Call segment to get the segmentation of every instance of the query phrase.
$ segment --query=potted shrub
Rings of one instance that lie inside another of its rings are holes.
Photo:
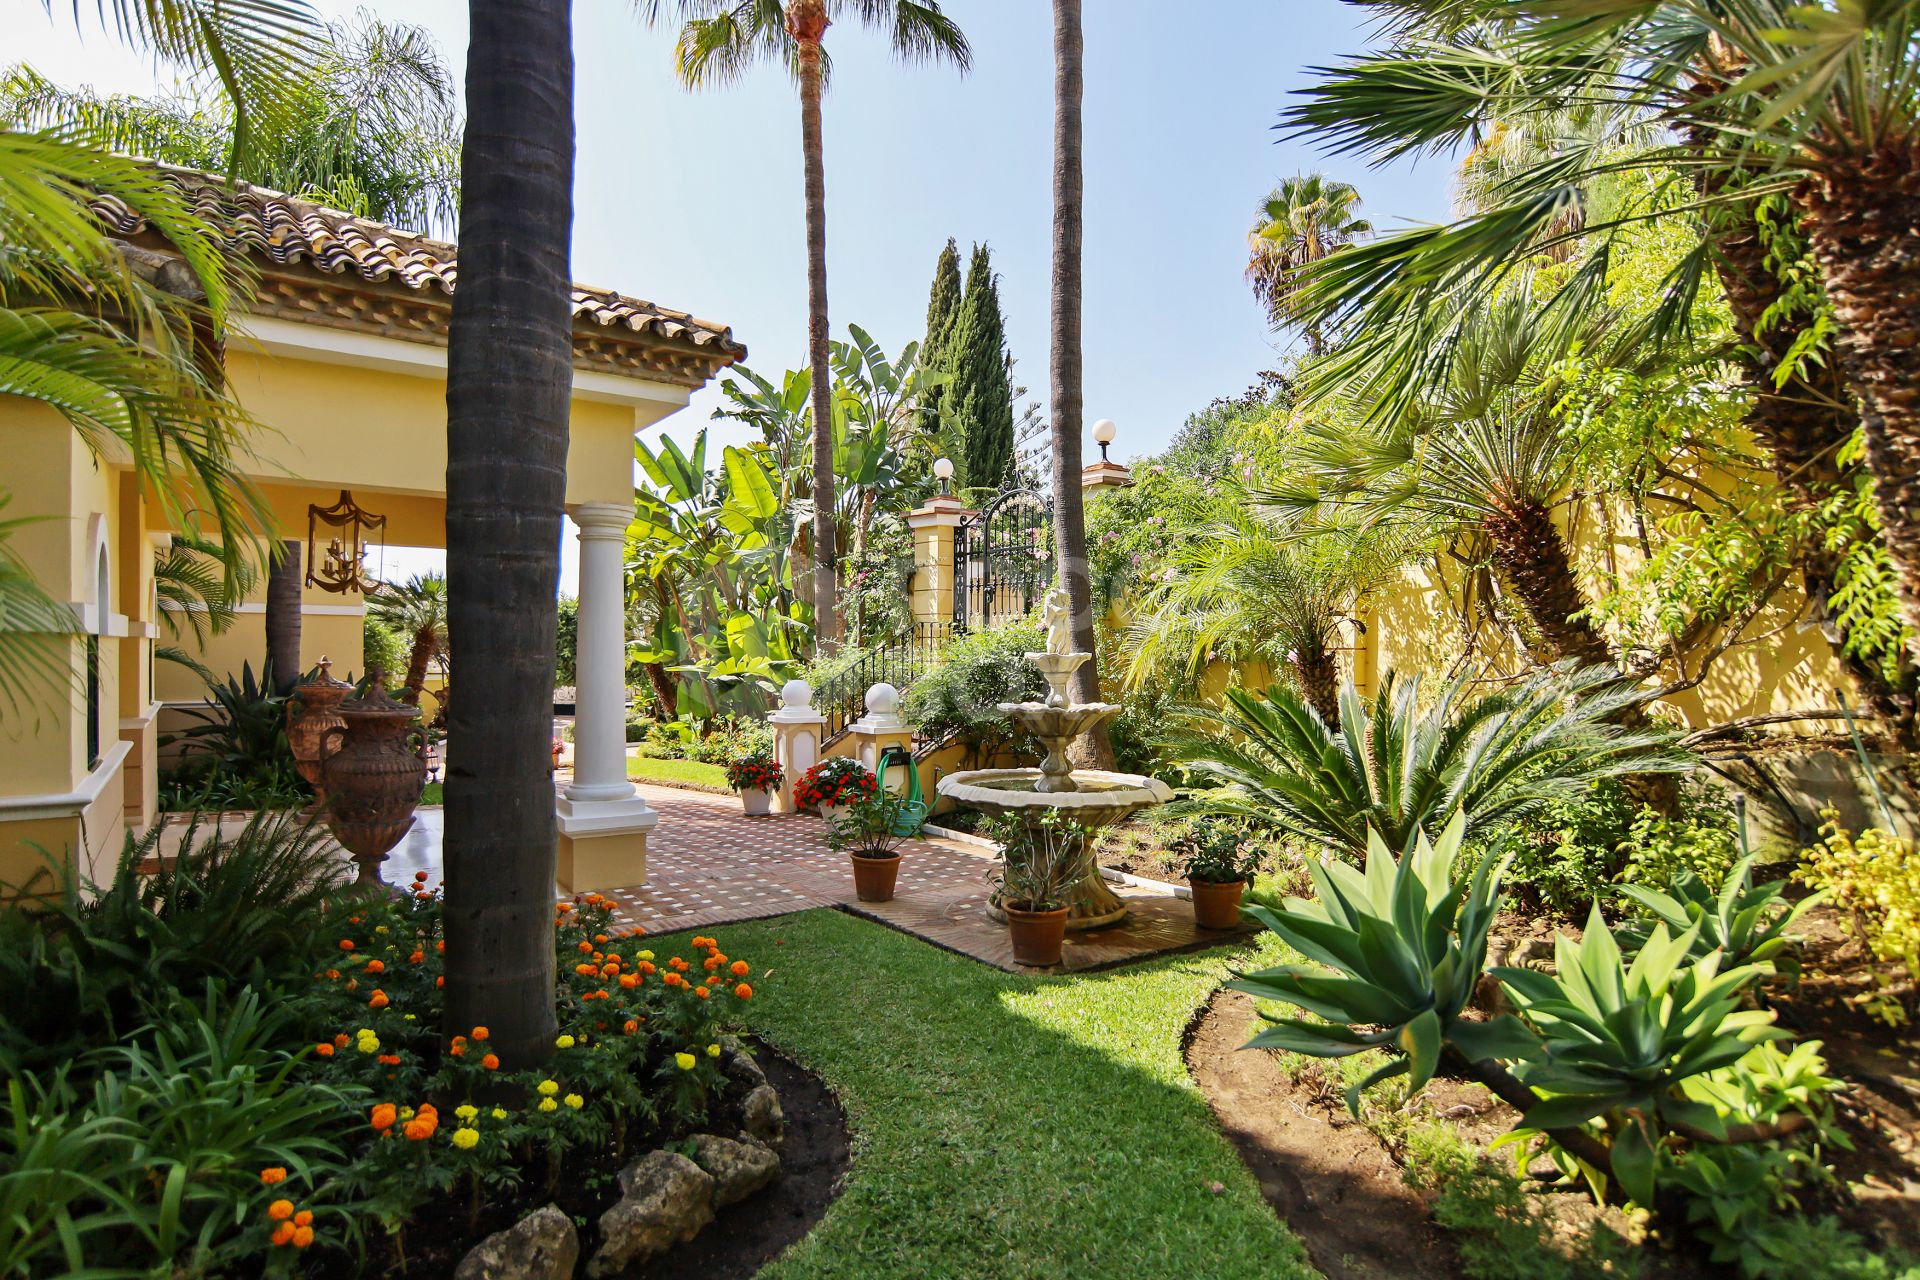
[[[811,766],[795,784],[795,803],[802,808],[811,808],[830,821],[846,806],[857,800],[872,796],[878,791],[875,775],[851,757],[832,757]]]
[[[858,901],[885,902],[893,900],[900,859],[899,849],[909,837],[898,832],[904,802],[895,797],[877,792],[852,801],[830,817],[827,837],[830,848],[849,853]]]
[[[1200,819],[1173,842],[1170,850],[1182,859],[1190,887],[1196,925],[1205,929],[1223,930],[1236,928],[1240,922],[1240,900],[1253,876],[1258,854],[1246,848],[1244,831],[1234,826]]]
[[[783,769],[768,752],[753,752],[731,758],[726,767],[727,784],[739,793],[745,816],[764,816],[769,813],[773,793],[779,790],[784,780]]]
[[[1083,859],[1087,831],[1062,815],[1058,809],[1049,809],[1036,820],[1003,819],[993,825],[993,834],[1001,846],[1001,863],[994,875],[996,898],[1007,917],[1014,958],[1018,963],[1038,967],[1057,965],[1061,961],[1071,890],[1084,871]]]

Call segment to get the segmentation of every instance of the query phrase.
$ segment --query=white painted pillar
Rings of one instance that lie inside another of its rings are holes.
[[[802,774],[819,760],[825,717],[811,707],[812,689],[805,681],[796,679],[788,682],[781,691],[782,705],[768,717],[774,731],[774,754],[783,771],[782,787],[774,799],[774,811],[782,813],[798,812],[794,797],[794,787]]]
[[[633,518],[631,506],[609,503],[576,504],[569,513],[579,528],[580,555],[574,777],[565,794],[573,801],[617,801],[637,794],[626,774],[625,743],[626,708],[624,558],[626,531]]]

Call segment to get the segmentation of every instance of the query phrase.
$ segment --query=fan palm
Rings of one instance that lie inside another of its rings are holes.
[[[221,547],[193,534],[174,534],[167,547],[156,554],[152,578],[167,632],[177,641],[190,632],[197,648],[203,649],[209,637],[226,632],[238,614],[238,607],[255,579],[250,565],[236,582],[221,570]],[[214,674],[177,643],[156,645],[153,656],[188,668],[210,684]]]
[[[1337,723],[1339,682],[1337,658],[1342,624],[1350,621],[1360,595],[1390,579],[1413,553],[1421,531],[1386,527],[1333,526],[1303,537],[1254,507],[1244,493],[1227,493],[1212,521],[1201,525],[1168,557],[1168,576],[1148,591],[1124,638],[1127,684],[1133,688],[1175,672],[1192,681],[1216,659],[1288,670],[1297,688],[1324,720]]]
[[[431,665],[446,658],[448,651],[447,623],[449,607],[446,576],[432,572],[414,576],[402,584],[387,586],[368,600],[368,615],[409,640],[409,663],[400,691],[400,700],[417,705]]]
[[[826,649],[838,642],[838,547],[831,517],[836,505],[832,431],[833,416],[827,290],[825,176],[821,100],[830,66],[822,42],[832,21],[849,16],[886,34],[897,57],[911,63],[945,59],[965,71],[972,55],[966,37],[933,0],[634,0],[648,23],[661,22],[670,8],[680,28],[675,51],[677,76],[690,89],[737,82],[756,61],[771,60],[790,68],[798,82],[801,110],[808,276],[808,341],[813,425],[814,571],[812,588],[817,642]]]
[[[1357,216],[1362,201],[1354,187],[1317,172],[1285,178],[1264,200],[1248,234],[1249,259],[1245,276],[1274,326],[1299,321],[1312,352],[1324,351],[1324,336],[1315,321],[1295,310],[1300,270],[1336,252],[1373,231],[1372,223]]]
[[[1910,359],[1920,287],[1920,63],[1920,0],[1868,4],[1787,0],[1395,0],[1388,6],[1416,36],[1385,56],[1356,61],[1334,73],[1290,119],[1342,150],[1382,160],[1461,145],[1492,121],[1527,116],[1549,101],[1594,100],[1659,128],[1662,142],[1621,155],[1601,145],[1568,146],[1509,178],[1492,207],[1447,227],[1415,229],[1338,258],[1304,284],[1303,308],[1324,320],[1364,323],[1387,319],[1437,289],[1496,275],[1552,241],[1552,226],[1594,172],[1656,169],[1692,186],[1689,201],[1660,200],[1583,230],[1604,236],[1651,216],[1724,217],[1737,227],[1760,199],[1784,198],[1798,215],[1831,299],[1844,392],[1859,404],[1886,535],[1915,649],[1920,652],[1920,375]],[[1680,324],[1686,296],[1718,254],[1734,269],[1729,298],[1746,314],[1771,291],[1761,284],[1742,299],[1738,280],[1763,281],[1764,247],[1711,236],[1674,274],[1662,325]],[[1828,452],[1832,425],[1784,423],[1783,445]]]
[[[1570,798],[1602,778],[1683,770],[1689,760],[1660,729],[1627,729],[1616,722],[1641,696],[1606,668],[1559,665],[1506,689],[1475,695],[1464,676],[1444,685],[1430,707],[1421,708],[1419,677],[1399,681],[1389,672],[1370,706],[1350,681],[1341,689],[1338,728],[1322,717],[1299,691],[1280,683],[1263,694],[1230,689],[1223,708],[1190,711],[1186,729],[1171,743],[1171,755],[1194,773],[1222,784],[1224,790],[1195,802],[1201,809],[1263,821],[1358,857],[1366,851],[1370,827],[1391,849],[1408,850],[1421,832],[1434,839],[1456,815],[1465,813],[1468,836],[1512,826],[1555,799]]]

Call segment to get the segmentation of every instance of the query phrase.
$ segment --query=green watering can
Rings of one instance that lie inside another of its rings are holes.
[[[902,808],[893,828],[894,834],[904,837],[917,835],[929,812],[929,806],[925,803],[918,772],[909,751],[895,744],[884,749],[878,757],[877,789],[880,794],[887,794],[888,771],[890,766],[904,769],[907,781]]]

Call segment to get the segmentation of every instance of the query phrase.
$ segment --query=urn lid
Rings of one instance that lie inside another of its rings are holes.
[[[392,717],[411,720],[420,714],[417,707],[395,700],[386,691],[381,674],[377,669],[369,674],[372,678],[367,692],[345,699],[339,703],[338,710],[343,715],[357,715],[373,717]]]
[[[296,698],[302,691],[336,690],[343,694],[350,692],[354,688],[350,683],[332,677],[330,659],[324,655],[319,659],[313,674],[298,683],[295,694]]]

